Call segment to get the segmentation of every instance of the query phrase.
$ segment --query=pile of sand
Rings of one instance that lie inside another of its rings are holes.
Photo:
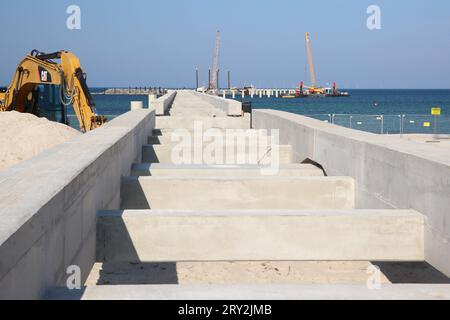
[[[14,111],[12,112],[0,112],[0,170],[10,167],[22,161],[30,158],[54,146],[69,140],[81,134],[74,129],[62,124],[50,121],[44,118],[39,118],[31,114],[19,113]]]

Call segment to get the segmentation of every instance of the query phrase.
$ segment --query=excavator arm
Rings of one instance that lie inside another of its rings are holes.
[[[14,111],[32,113],[39,116],[39,92],[38,87],[41,85],[49,85],[58,86],[60,91],[58,97],[64,108],[71,105],[78,120],[81,131],[86,132],[94,129],[100,126],[106,122],[106,117],[97,115],[95,108],[95,104],[86,82],[86,76],[81,67],[79,60],[75,55],[68,51],[61,51],[49,54],[46,54],[33,50],[30,55],[26,56],[21,62],[16,70],[12,81],[6,92],[0,93],[0,111]],[[59,63],[53,61],[60,60]]]

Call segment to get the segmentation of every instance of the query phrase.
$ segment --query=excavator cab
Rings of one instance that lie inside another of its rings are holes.
[[[34,114],[39,117],[44,117],[49,120],[65,124],[70,125],[67,115],[66,108],[60,101],[60,86],[52,85],[38,85],[35,89],[36,98],[35,109],[36,107]]]
[[[22,112],[30,113],[35,115],[38,117],[44,117],[51,121],[70,125],[66,113],[66,107],[61,102],[59,97],[60,95],[60,86],[49,84],[39,84],[31,87],[28,87],[27,92],[21,92],[22,95],[26,96],[23,106]]]

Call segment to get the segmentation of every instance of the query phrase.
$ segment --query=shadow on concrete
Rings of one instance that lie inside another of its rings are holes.
[[[135,262],[139,262],[140,259],[128,230],[122,217],[123,212],[117,213],[110,215],[106,212],[99,212],[97,218],[96,262],[108,263],[110,261],[115,261],[121,258],[122,253],[126,253],[127,261]]]
[[[301,162],[303,164],[309,164],[314,166],[318,168],[323,171],[324,176],[328,176],[327,173],[323,167],[323,166],[313,160],[312,160],[308,158]]]
[[[100,269],[97,285],[132,285],[136,284],[145,285],[153,285],[178,284],[178,279],[176,266],[176,262],[145,263],[130,263],[126,262],[124,263],[104,263],[101,271]]]
[[[450,279],[445,275],[426,262],[372,262],[372,264],[379,267],[381,271],[388,279],[390,281],[395,284],[407,283],[416,284],[450,284]]]
[[[85,286],[80,289],[69,290],[69,289],[65,287],[61,287],[51,288],[46,292],[44,296],[44,300],[81,300],[83,297],[86,290]]]
[[[148,137],[148,144],[151,145],[160,145],[162,144],[160,138],[162,136],[153,136],[153,135]]]
[[[160,159],[158,157],[157,153],[155,149],[155,145],[154,144],[152,145],[147,145],[144,150],[142,156],[142,162],[145,163],[160,163]]]
[[[151,209],[151,205],[149,202],[142,186],[139,182],[139,177],[126,177],[122,179],[121,188],[121,202],[120,206],[121,210],[140,210]]]

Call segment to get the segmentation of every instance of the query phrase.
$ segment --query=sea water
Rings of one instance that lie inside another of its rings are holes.
[[[256,95],[252,98],[248,96],[242,100],[251,102],[254,109],[271,109],[309,116],[320,120],[355,129],[377,133],[434,133],[434,132],[450,134],[450,90],[344,90],[350,93],[350,97],[314,97],[295,99],[268,98],[266,97],[260,98]],[[111,119],[130,110],[130,101],[143,101],[145,108],[148,104],[148,97],[140,95],[94,95],[97,113],[107,115]],[[441,107],[442,115],[437,118],[437,125],[435,129],[435,120],[431,113],[431,107]],[[71,115],[72,125],[76,127],[76,120]],[[93,89],[93,92],[100,92],[103,88]],[[237,95],[236,100],[242,101],[241,96]],[[69,109],[70,114],[74,113]]]

